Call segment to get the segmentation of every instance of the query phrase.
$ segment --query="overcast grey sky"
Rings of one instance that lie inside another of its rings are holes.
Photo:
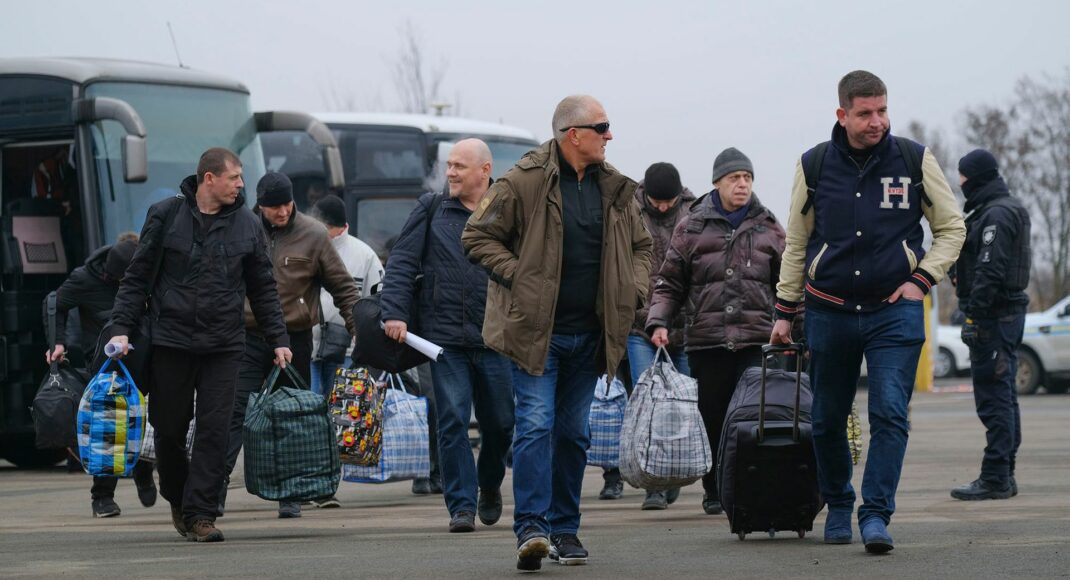
[[[388,63],[400,46],[398,30],[408,19],[420,30],[428,52],[449,62],[442,93],[448,101],[459,95],[464,115],[526,127],[546,140],[553,108],[564,95],[582,92],[598,97],[607,109],[616,138],[608,147],[608,161],[638,180],[651,162],[670,161],[679,167],[685,184],[697,193],[708,191],[712,160],[724,147],[735,146],[752,158],[756,169],[755,191],[784,220],[795,162],[800,152],[827,137],[834,121],[837,80],[851,69],[866,68],[887,82],[893,132],[913,119],[949,130],[956,128],[961,108],[1006,99],[1020,76],[1057,73],[1070,64],[1070,2],[1029,0],[957,2],[903,0],[891,2],[795,1],[545,1],[541,2],[471,1],[211,1],[156,2],[55,0],[48,2],[7,2],[0,25],[0,56],[101,56],[176,63],[166,24],[174,26],[182,59],[188,66],[235,77],[250,86],[255,109],[327,110],[330,91],[353,96],[359,103],[395,108],[398,102]]]

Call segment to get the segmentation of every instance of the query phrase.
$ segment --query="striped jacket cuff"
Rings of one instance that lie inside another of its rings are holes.
[[[795,316],[800,308],[800,302],[794,302],[778,299],[775,305],[775,315],[776,319],[788,320],[792,320]]]
[[[922,290],[923,294],[927,294],[931,291],[932,287],[937,282],[928,273],[921,269],[917,269],[908,280]]]

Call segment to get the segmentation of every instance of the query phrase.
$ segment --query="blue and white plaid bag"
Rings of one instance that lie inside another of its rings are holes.
[[[345,481],[360,483],[383,483],[428,477],[430,473],[428,418],[428,404],[426,398],[408,394],[401,389],[401,377],[392,373],[387,379],[391,387],[387,389],[383,410],[382,453],[376,466],[342,465],[342,476]]]
[[[614,468],[619,467],[620,436],[627,402],[627,394],[622,382],[614,376],[611,382],[607,382],[607,375],[603,375],[598,381],[591,406],[589,422],[590,436],[590,445],[587,452],[587,461],[588,465],[606,468]]]
[[[80,460],[87,474],[98,476],[129,476],[138,461],[147,424],[146,419],[148,409],[143,396],[135,384],[126,366],[120,360],[108,359],[86,387],[79,405],[77,420],[77,434]],[[117,369],[107,370],[111,364],[119,365]]]
[[[641,374],[628,403],[621,435],[620,468],[623,479],[634,487],[648,490],[665,490],[690,484],[705,475],[712,467],[714,458],[698,406],[698,388],[696,380],[677,371],[666,351],[661,346],[656,355],[654,364]]]

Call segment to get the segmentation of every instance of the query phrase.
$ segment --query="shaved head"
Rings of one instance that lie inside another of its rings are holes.
[[[492,168],[492,154],[486,143],[479,139],[469,138],[457,142],[450,151],[447,162],[446,175],[451,197],[458,198],[471,209],[478,203],[489,187]]]
[[[462,155],[471,156],[470,159],[475,165],[479,165],[492,162],[492,155],[490,149],[484,141],[476,138],[468,138],[457,142],[453,147],[451,154],[455,151]]]

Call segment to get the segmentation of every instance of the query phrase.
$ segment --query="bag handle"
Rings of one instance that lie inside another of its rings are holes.
[[[56,338],[57,330],[57,296],[55,291],[48,293],[46,300],[47,332],[48,349],[50,353],[55,348],[57,337]],[[50,373],[54,375],[58,373],[59,361],[54,361],[49,364]]]
[[[308,386],[302,378],[293,368],[293,364],[287,364],[285,370],[274,364],[272,369],[260,390],[260,395],[266,395],[273,389],[281,373],[285,372],[288,377],[293,381],[296,387],[305,390],[309,390]]]
[[[97,373],[97,375],[106,372],[108,366],[113,362],[118,364],[125,377],[130,385],[137,387],[125,364],[120,360],[116,358],[106,358],[105,361]]]
[[[796,353],[796,388],[793,418],[793,441],[798,442],[799,438],[800,405],[801,391],[802,360],[805,349],[805,345],[801,343],[792,343],[785,345],[776,345],[770,344],[762,346],[761,383],[759,407],[758,438],[759,444],[764,441],[766,385],[767,366],[770,355],[780,353]]]
[[[659,362],[659,359],[665,359],[661,362],[667,363],[673,371],[677,370],[667,350],[664,346],[658,346],[653,362],[655,364]]]

